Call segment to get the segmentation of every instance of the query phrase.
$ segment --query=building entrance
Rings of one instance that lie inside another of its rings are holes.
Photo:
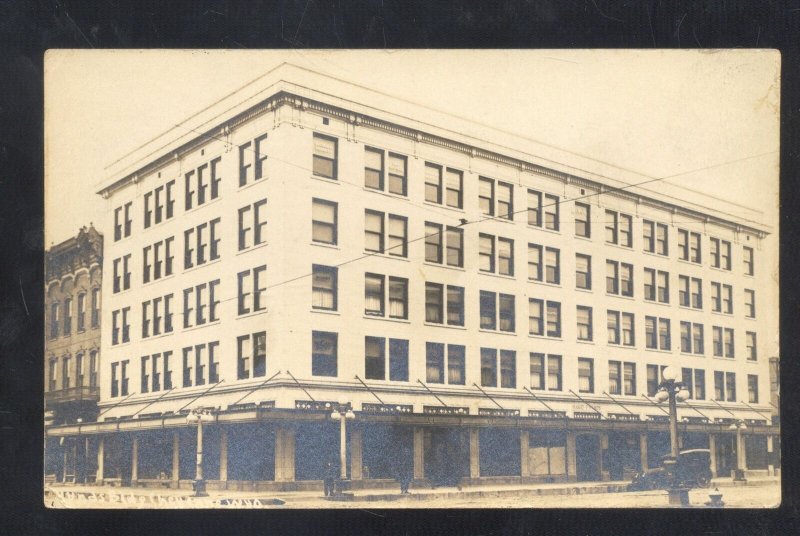
[[[601,469],[600,465],[601,453],[601,446],[600,437],[595,434],[582,434],[576,436],[576,475],[578,481],[597,481],[601,480]]]
[[[716,436],[717,477],[728,477],[732,476],[732,471],[736,466],[735,434],[721,434]]]
[[[425,430],[425,474],[434,486],[455,486],[461,478],[469,475],[469,438],[467,429],[447,428],[432,428]]]

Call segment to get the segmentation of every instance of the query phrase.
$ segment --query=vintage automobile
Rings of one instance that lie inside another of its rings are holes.
[[[710,449],[692,449],[679,452],[676,467],[676,477],[678,486],[690,488],[705,488],[710,485],[712,476],[710,468]],[[628,487],[629,491],[665,489],[670,486],[670,475],[664,470],[663,463],[661,467],[653,468],[636,474]],[[666,459],[670,456],[665,456],[662,460]]]

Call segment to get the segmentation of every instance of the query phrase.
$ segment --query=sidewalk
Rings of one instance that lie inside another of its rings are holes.
[[[610,482],[562,483],[527,485],[491,485],[463,488],[449,487],[430,489],[412,489],[410,494],[401,495],[398,490],[372,489],[357,490],[332,498],[324,498],[321,490],[313,491],[280,492],[210,491],[208,497],[195,497],[190,490],[143,488],[119,488],[79,485],[48,485],[45,489],[45,505],[56,508],[349,508],[359,506],[401,508],[481,506],[482,502],[489,506],[525,507],[604,506],[659,506],[666,491],[642,492],[626,492],[628,481]],[[721,488],[726,496],[742,494],[729,488],[765,488],[765,493],[756,490],[745,492],[755,496],[766,493],[766,487],[773,486],[779,490],[780,479],[776,477],[759,477],[743,482],[735,482],[730,478],[713,479],[711,488],[692,490],[692,504],[702,505],[713,488]],[[602,496],[614,492],[615,498]],[[568,496],[570,505],[565,504]]]

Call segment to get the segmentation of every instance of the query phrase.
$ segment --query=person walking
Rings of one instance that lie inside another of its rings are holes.
[[[332,461],[328,461],[325,467],[324,476],[324,494],[326,497],[334,495],[335,491],[335,480],[337,476],[337,467]]]

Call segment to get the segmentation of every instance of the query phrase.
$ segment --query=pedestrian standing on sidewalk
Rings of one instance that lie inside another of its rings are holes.
[[[400,468],[399,481],[400,479],[401,494],[407,494],[410,492],[408,491],[413,475],[413,469],[411,465],[408,461],[405,456],[399,463]]]
[[[324,476],[324,492],[325,496],[333,496],[335,491],[334,483],[337,476],[337,467],[332,461],[328,461],[325,467]]]

